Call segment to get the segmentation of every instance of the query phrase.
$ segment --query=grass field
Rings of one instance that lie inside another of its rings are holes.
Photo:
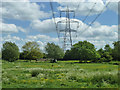
[[[58,61],[57,63],[43,62],[24,62],[24,60],[22,61],[18,60],[20,61],[10,63],[6,61],[2,61],[2,87],[5,88],[117,88],[118,86],[118,65],[109,64],[105,63],[106,64],[96,63],[77,63],[78,61]],[[75,63],[73,62],[77,62]]]

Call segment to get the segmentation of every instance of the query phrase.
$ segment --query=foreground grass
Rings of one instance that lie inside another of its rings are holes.
[[[40,62],[27,62],[19,61],[10,63],[5,61],[3,61],[2,66],[2,87],[5,88],[117,88],[118,86],[118,65],[107,64],[93,63],[88,63],[90,64],[85,63],[79,64],[81,63],[73,63],[79,61],[59,61],[58,63]]]

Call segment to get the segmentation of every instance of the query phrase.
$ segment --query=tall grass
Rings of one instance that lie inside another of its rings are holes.
[[[4,64],[3,62],[2,82],[4,88],[7,87],[15,87],[19,88],[23,87],[36,88],[99,88],[97,87],[113,88],[118,87],[118,74],[117,69],[119,68],[115,65],[103,64],[77,64],[79,63],[73,64],[68,63],[70,62],[65,63],[65,62],[56,63],[53,65],[50,63],[26,63],[28,62],[20,63],[17,62],[13,63],[9,63],[5,62]],[[20,67],[17,68],[15,67],[19,65]],[[34,66],[33,67],[33,68],[30,67]]]

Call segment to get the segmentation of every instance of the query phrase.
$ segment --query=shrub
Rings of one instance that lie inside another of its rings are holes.
[[[39,74],[39,70],[33,70],[31,73],[32,78],[33,77],[35,77]]]
[[[107,60],[104,56],[103,58],[100,59],[99,62],[103,62]]]
[[[101,86],[103,82],[105,82],[109,84],[118,84],[118,76],[116,74],[104,73],[106,74],[100,73],[102,74],[98,74],[94,75],[91,79],[91,82],[94,84],[96,84],[100,87]]]
[[[77,80],[77,77],[75,76],[69,76],[68,79],[73,80]]]

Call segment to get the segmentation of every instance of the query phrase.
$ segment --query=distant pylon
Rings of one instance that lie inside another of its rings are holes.
[[[61,37],[63,40],[63,44],[62,48],[63,48],[65,52],[69,46],[70,49],[72,46],[72,42],[73,44],[72,39],[72,32],[78,33],[77,32],[77,30],[71,29],[71,24],[73,23],[77,23],[77,28],[79,28],[79,22],[74,20],[75,16],[75,11],[73,10],[69,10],[68,5],[66,10],[61,10],[60,13],[60,19],[62,15],[63,12],[66,18],[65,20],[58,21],[57,24],[57,28],[59,33],[59,37],[62,32],[63,37]],[[65,24],[65,28],[63,29],[62,30],[58,28],[59,26],[59,24],[63,24],[64,23]],[[73,15],[69,15],[72,13],[73,13]],[[69,16],[72,16],[72,19],[70,19],[71,17]]]

